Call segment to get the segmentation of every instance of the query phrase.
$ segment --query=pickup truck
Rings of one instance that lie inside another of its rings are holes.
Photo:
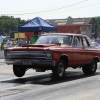
[[[58,78],[62,78],[63,77],[65,73],[65,69],[69,68],[70,67],[74,69],[77,68],[82,68],[83,73],[86,74],[93,74],[96,72],[97,68],[97,64],[100,60],[100,51],[99,49],[94,47],[91,45],[91,41],[89,37],[85,35],[80,34],[64,33],[47,33],[49,34],[44,34],[40,35],[38,39],[35,44],[28,44],[24,45],[21,47],[16,47],[8,48],[4,50],[5,60],[5,61],[8,65],[12,64],[13,66],[13,71],[15,76],[20,77],[24,76],[25,72],[29,69],[31,68],[37,71],[36,72],[38,72],[38,71],[43,72],[47,70],[52,70],[54,76]]]

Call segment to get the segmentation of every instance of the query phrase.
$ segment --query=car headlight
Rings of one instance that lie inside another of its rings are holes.
[[[46,57],[47,59],[51,59],[52,57],[52,51],[48,50],[46,52]]]

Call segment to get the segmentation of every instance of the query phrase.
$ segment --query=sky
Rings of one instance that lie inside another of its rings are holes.
[[[71,16],[73,18],[95,17],[100,16],[100,0],[0,0],[0,16],[4,15],[9,16],[14,16],[15,18],[19,18],[18,17],[25,20],[29,20],[34,18],[37,17],[41,17],[43,19],[59,19],[68,18],[66,17]]]

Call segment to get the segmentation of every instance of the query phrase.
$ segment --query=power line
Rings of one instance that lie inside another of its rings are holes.
[[[39,11],[40,12],[27,13],[15,14],[0,14],[1,15],[24,15],[29,14],[40,13],[53,11],[57,10],[61,9],[59,10],[63,9],[73,6],[75,6],[85,2],[89,0],[85,0],[80,2],[67,6],[61,7],[49,10]]]
[[[100,2],[96,2],[98,3],[94,3],[90,5],[88,5],[81,7],[76,8],[68,10],[69,11],[77,9],[80,9],[86,7],[95,5],[100,3]]]
[[[89,0],[85,0],[80,2],[79,2],[68,6],[56,8],[56,9],[47,10],[43,11],[35,12],[33,13],[37,13],[46,12],[53,11],[61,9],[64,9],[72,6],[76,6],[77,5],[85,2]],[[25,14],[29,14],[31,13],[27,13]]]

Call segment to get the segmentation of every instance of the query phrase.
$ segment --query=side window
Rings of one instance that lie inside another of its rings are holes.
[[[83,45],[86,47],[90,46],[89,45],[87,42],[86,38],[83,37],[82,39],[83,41]]]
[[[78,47],[82,47],[82,42],[81,37],[75,37],[73,43],[74,46]]]
[[[80,47],[82,47],[82,42],[81,37],[77,37],[78,41],[78,42],[77,46]]]
[[[76,46],[77,42],[76,36],[75,38],[74,36],[73,45],[74,46]]]

